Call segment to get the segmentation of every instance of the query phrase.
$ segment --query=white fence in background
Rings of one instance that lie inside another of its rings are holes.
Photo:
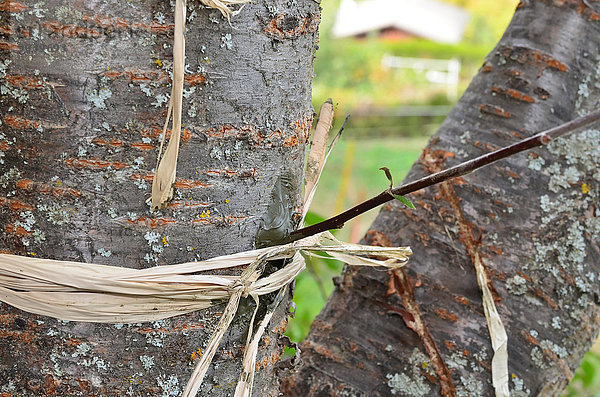
[[[428,82],[436,84],[443,84],[447,87],[446,91],[448,99],[452,101],[456,100],[458,95],[458,86],[461,64],[458,59],[439,59],[417,58],[393,56],[389,55],[384,55],[382,62],[383,68],[394,68],[411,69],[417,72],[425,73],[425,77]]]

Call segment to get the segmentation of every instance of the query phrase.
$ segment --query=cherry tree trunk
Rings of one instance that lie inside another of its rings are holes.
[[[374,245],[410,245],[415,253],[406,267],[396,273],[347,267],[327,305],[315,321],[307,340],[301,345],[304,368],[286,381],[286,396],[350,395],[355,396],[494,396],[491,380],[492,346],[473,264],[481,261],[492,282],[488,283],[508,335],[508,360],[511,396],[557,396],[566,385],[598,332],[600,233],[600,130],[591,128],[544,147],[503,161],[466,176],[410,196],[417,210],[409,210],[397,201],[384,207],[363,240]],[[543,129],[565,122],[598,107],[600,96],[600,3],[593,1],[520,1],[510,26],[494,50],[489,54],[476,77],[407,176],[407,182],[517,141]]]
[[[0,250],[4,253],[138,268],[192,261],[255,248],[259,229],[268,231],[259,236],[267,242],[296,226],[305,145],[313,114],[310,88],[320,11],[315,1],[258,0],[249,4],[228,24],[218,11],[203,7],[198,0],[188,0],[186,73],[182,142],[174,198],[165,210],[152,212],[147,201],[170,92],[174,3],[165,0],[101,1],[49,0],[39,2],[0,0]],[[180,395],[218,320],[224,306],[151,323],[109,324],[67,322],[30,314],[0,303],[0,396]],[[231,396],[237,381],[253,303],[243,304],[217,355],[200,391],[201,395]],[[277,310],[258,353],[255,395],[278,395],[275,365],[283,350],[288,300]]]

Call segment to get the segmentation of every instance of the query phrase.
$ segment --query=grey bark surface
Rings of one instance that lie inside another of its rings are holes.
[[[186,74],[182,140],[174,199],[165,211],[151,212],[149,202],[151,180],[169,96],[174,2],[154,0],[112,1],[52,1],[37,2],[0,1],[0,251],[7,253],[137,268],[191,261],[255,248],[258,229],[270,228],[284,233],[296,225],[304,152],[313,113],[310,88],[320,11],[316,2],[310,0],[295,2],[263,0],[249,4],[228,24],[218,11],[206,9],[196,0],[188,1]],[[221,307],[151,323],[110,325],[68,322],[32,315],[0,303],[0,393],[22,396],[129,395],[166,396],[179,395],[219,318]],[[243,304],[205,379],[200,395],[229,396],[235,388],[253,304]],[[278,382],[274,365],[282,354],[288,301],[277,310],[259,350],[255,395],[278,395]],[[268,208],[279,208],[267,218]]]
[[[489,275],[497,307],[508,333],[509,372],[511,396],[557,396],[565,386],[598,332],[600,214],[598,205],[600,174],[600,130],[591,128],[526,154],[518,155],[451,182],[429,188],[409,197],[418,209],[411,211],[398,202],[384,206],[364,240],[375,245],[410,245],[415,253],[404,270],[393,273],[347,266],[334,291],[301,347],[305,366],[286,381],[285,394],[292,396],[352,395],[357,396],[494,396],[490,373],[493,353],[473,263],[481,260]],[[495,49],[489,54],[478,74],[410,171],[408,182],[574,118],[597,107],[600,96],[599,8],[593,10],[594,2],[570,1],[521,1],[507,31]]]

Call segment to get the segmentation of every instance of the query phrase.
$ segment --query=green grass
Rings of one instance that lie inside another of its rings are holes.
[[[581,365],[577,370],[567,389],[562,394],[563,397],[600,397],[600,357],[599,352],[591,351],[585,355]]]

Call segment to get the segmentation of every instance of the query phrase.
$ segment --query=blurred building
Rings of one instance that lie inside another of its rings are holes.
[[[416,37],[428,39],[436,42],[456,44],[461,40],[470,15],[462,9],[452,5],[433,0],[342,0],[336,16],[333,32],[334,37],[359,37],[374,33],[384,38],[398,40]]]

